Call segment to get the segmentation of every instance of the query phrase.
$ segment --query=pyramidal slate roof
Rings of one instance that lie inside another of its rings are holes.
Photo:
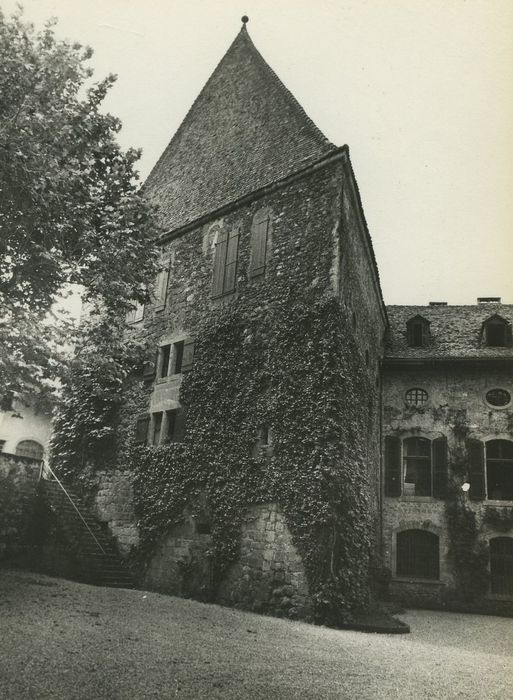
[[[423,360],[430,359],[489,359],[494,358],[513,359],[513,347],[487,347],[482,340],[482,323],[497,314],[513,326],[513,305],[496,303],[492,304],[485,304],[473,305],[423,306],[387,306],[387,312],[390,324],[386,334],[385,351],[385,359],[398,359]],[[407,321],[418,315],[430,322],[430,339],[426,347],[412,347],[408,346]]]
[[[147,197],[158,206],[162,225],[167,232],[177,229],[224,205],[306,167],[336,149],[317,128],[260,54],[251,40],[244,24],[241,30],[209,79],[147,179],[144,188]]]

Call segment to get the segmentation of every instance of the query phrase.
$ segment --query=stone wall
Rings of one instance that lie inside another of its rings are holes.
[[[28,531],[32,520],[35,503],[36,489],[39,477],[41,463],[38,461],[5,453],[0,453],[0,559],[17,559],[23,556],[27,546]]]
[[[132,489],[129,476],[126,472],[116,471],[111,473],[105,472],[99,474],[99,485],[95,496],[94,505],[95,512],[99,521],[107,523],[112,534],[116,539],[121,554],[128,554],[132,548],[138,544],[139,540],[138,530],[134,511]]]
[[[172,594],[193,597],[197,599],[211,600],[234,607],[281,616],[304,619],[310,617],[311,607],[304,569],[280,509],[275,503],[248,506],[241,532],[240,554],[236,562],[230,567],[219,586],[213,587],[212,571],[209,564],[208,551],[211,541],[211,535],[203,532],[191,514],[185,513],[184,522],[174,527],[161,543],[147,569],[143,585],[150,589]]]
[[[508,370],[489,366],[426,366],[420,364],[414,368],[387,368],[383,375],[383,435],[395,435],[401,438],[413,436],[425,437],[431,440],[444,435],[448,442],[449,476],[453,475],[451,464],[463,462],[463,469],[467,469],[466,436],[484,441],[494,438],[513,440],[513,407],[494,408],[487,403],[485,396],[489,389],[498,387],[508,390],[513,396],[513,380]],[[385,497],[383,505],[383,549],[385,562],[395,579],[395,540],[398,531],[413,528],[426,529],[439,535],[440,551],[440,582],[409,583],[394,579],[391,591],[411,603],[438,603],[445,592],[455,587],[454,571],[448,554],[450,542],[445,513],[445,500],[403,495],[399,497]],[[492,537],[500,535],[513,536],[513,527],[506,531],[499,531],[487,522],[486,513],[491,507],[503,512],[513,507],[513,501],[472,501],[468,494],[464,498],[475,514],[481,542],[486,543]],[[429,394],[426,404],[417,407],[406,404],[405,391],[414,387],[422,388]],[[461,483],[467,477],[459,475],[456,480]]]
[[[311,615],[311,605],[305,571],[300,557],[294,545],[283,515],[276,503],[250,506],[247,512],[242,530],[240,558],[229,570],[219,592],[219,601],[235,607],[282,616],[305,619]]]

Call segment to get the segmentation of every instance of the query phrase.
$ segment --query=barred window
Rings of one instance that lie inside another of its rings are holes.
[[[502,407],[506,406],[510,403],[511,399],[510,393],[506,390],[498,388],[489,390],[486,394],[486,399],[487,403],[493,406],[498,407]]]
[[[398,577],[439,580],[439,536],[425,530],[417,529],[412,529],[397,533],[396,544],[396,574]]]
[[[405,399],[407,404],[416,406],[423,405],[427,402],[428,398],[428,393],[424,390],[420,388],[412,388],[407,390],[405,394]]]
[[[490,562],[491,584],[491,592],[500,595],[513,595],[513,538],[509,537],[495,537],[490,540]]]

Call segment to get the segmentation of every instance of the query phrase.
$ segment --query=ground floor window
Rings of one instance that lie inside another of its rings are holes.
[[[439,536],[425,530],[417,529],[411,529],[397,533],[396,546],[396,575],[400,577],[439,580]]]
[[[496,594],[509,595],[513,595],[513,538],[507,537],[497,537],[490,540],[490,560],[491,582],[491,592]]]
[[[16,455],[19,456],[30,458],[38,460],[42,460],[44,453],[44,449],[42,445],[38,442],[33,440],[23,440],[18,443],[16,450]]]

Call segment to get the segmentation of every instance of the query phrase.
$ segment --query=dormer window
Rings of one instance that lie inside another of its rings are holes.
[[[429,334],[429,321],[418,314],[407,322],[407,329],[408,345],[411,347],[423,347],[428,344]]]
[[[482,337],[484,345],[491,347],[508,347],[511,343],[511,327],[509,323],[499,315],[495,315],[484,321],[482,329]]]

